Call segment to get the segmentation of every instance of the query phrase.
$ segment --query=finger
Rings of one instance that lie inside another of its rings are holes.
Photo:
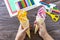
[[[34,24],[36,24],[36,20],[35,19]]]
[[[27,31],[29,27],[27,27],[23,29],[23,32],[26,32],[26,29]]]
[[[18,30],[22,30],[22,26],[20,25]]]
[[[34,28],[36,25],[37,24],[34,24]]]

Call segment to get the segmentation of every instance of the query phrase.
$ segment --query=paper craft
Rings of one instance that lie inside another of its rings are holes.
[[[39,2],[43,0],[20,0],[15,2],[16,6],[16,9],[19,10],[23,10],[27,11],[35,8],[41,5]],[[17,5],[18,5],[18,6],[17,7]]]
[[[56,5],[52,3],[49,3],[49,4],[42,1],[40,1],[40,4],[46,8],[46,10],[47,8],[49,12],[50,10],[50,9],[55,7]]]
[[[60,11],[58,10],[52,10],[52,12],[59,14],[60,14]]]
[[[15,3],[13,3],[17,0],[4,0],[7,7],[8,11],[10,15],[10,17],[15,16],[13,15],[17,15],[17,10],[15,6]]]
[[[46,12],[50,17],[51,15],[52,20],[55,22],[57,22],[59,19],[59,15],[53,14],[55,13]]]
[[[36,18],[36,22],[38,22],[40,24],[44,22],[46,15],[46,11],[44,7],[41,7],[38,11]],[[37,32],[39,27],[38,27],[37,23],[35,29],[35,35],[36,33]]]
[[[29,21],[27,17],[27,12],[22,10],[20,10],[19,12],[18,10],[18,15],[17,16],[19,20],[21,25],[22,25],[23,28],[26,28],[28,26],[29,28]],[[26,32],[29,38],[30,38],[30,27]]]
[[[23,10],[27,11],[35,8],[41,5],[39,2],[44,0],[4,0],[7,7],[8,11],[10,15],[10,17],[16,16],[17,15],[17,11],[22,10]]]

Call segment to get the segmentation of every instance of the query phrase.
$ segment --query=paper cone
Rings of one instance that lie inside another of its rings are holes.
[[[36,22],[39,24],[45,23],[44,22],[46,15],[46,11],[45,7],[41,7],[38,11],[36,18]],[[35,28],[35,34],[37,32],[39,27],[38,26],[37,24]]]
[[[29,21],[27,17],[27,13],[28,12],[21,10],[19,11],[17,16],[20,22],[20,23],[23,27],[24,28],[29,27]],[[30,38],[30,27],[26,32],[29,38]]]
[[[35,35],[37,33],[38,29],[38,25],[36,23],[35,30]]]
[[[40,24],[44,22],[44,19],[38,16],[36,16],[36,22],[38,22]],[[38,26],[36,23],[35,30],[35,35],[36,33],[37,32],[39,27]]]

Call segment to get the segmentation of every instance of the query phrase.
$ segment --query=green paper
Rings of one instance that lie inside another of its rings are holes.
[[[23,0],[21,2],[23,8],[24,8],[24,4]]]
[[[8,0],[11,7],[12,11],[16,11],[15,2],[17,0]]]
[[[59,10],[55,7],[53,7],[54,10]]]

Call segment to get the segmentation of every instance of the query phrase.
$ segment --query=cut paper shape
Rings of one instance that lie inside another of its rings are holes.
[[[13,15],[17,15],[17,10],[15,6],[15,1],[17,0],[4,0],[7,7],[8,11],[10,15],[10,17],[15,16]]]
[[[25,1],[23,0],[21,1],[20,1],[23,8],[27,7],[26,6]]]
[[[29,21],[27,17],[27,12],[22,10],[18,11],[18,16],[17,14],[18,20],[19,20],[21,25],[22,25],[23,28],[29,27]],[[26,32],[29,38],[30,38],[30,27]]]
[[[58,8],[57,7],[53,7],[54,10],[58,10]]]
[[[55,7],[56,5],[52,3],[49,3],[49,4],[42,1],[40,1],[40,4],[50,11],[50,9]]]
[[[57,7],[53,7],[52,10],[52,12],[60,14],[60,9],[59,11]]]
[[[54,14],[49,12],[46,12],[52,19],[55,23],[56,22],[59,20],[59,15]]]
[[[35,35],[37,33],[38,29],[39,28],[37,24],[35,26]]]
[[[49,7],[50,7],[50,5],[44,2],[40,2],[40,3]]]
[[[41,7],[38,11],[36,18],[36,22],[38,22],[40,24],[44,22],[46,15],[46,11],[44,7]],[[35,31],[35,35],[38,30],[38,25],[36,23]]]
[[[32,4],[30,0],[28,0],[29,7],[30,6],[32,6]]]

